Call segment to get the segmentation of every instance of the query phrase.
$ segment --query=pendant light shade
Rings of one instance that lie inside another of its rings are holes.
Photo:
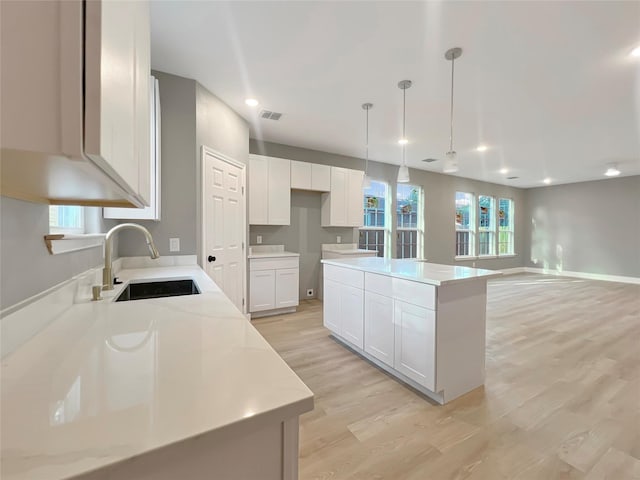
[[[366,154],[365,167],[363,181],[363,188],[367,189],[371,187],[371,178],[368,173],[369,149],[369,110],[374,107],[372,103],[363,103],[362,106],[366,113],[366,139],[365,143],[366,147]]]
[[[403,80],[398,83],[398,87],[403,91],[403,127],[402,136],[398,143],[402,145],[402,164],[399,169],[397,179],[397,183],[407,183],[410,181],[409,170],[406,164],[406,145],[408,144],[408,140],[406,137],[406,90],[411,87],[412,83],[410,80]]]
[[[449,150],[446,154],[446,158],[443,164],[443,173],[456,173],[459,169],[456,152],[453,148],[453,111],[454,89],[454,65],[455,59],[459,58],[462,53],[462,49],[458,47],[449,49],[445,53],[445,58],[451,62],[451,91],[450,114],[450,143]]]

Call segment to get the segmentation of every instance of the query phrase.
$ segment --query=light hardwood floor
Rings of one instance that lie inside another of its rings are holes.
[[[408,479],[431,480],[459,479],[490,480],[513,479],[606,479],[617,480],[640,479],[640,286],[634,285],[526,274],[509,276],[488,283],[486,385],[444,406],[437,406],[330,339],[322,324],[322,304],[318,301],[303,301],[297,313],[253,321],[257,328],[315,394],[315,410],[301,417],[300,480],[323,479]]]

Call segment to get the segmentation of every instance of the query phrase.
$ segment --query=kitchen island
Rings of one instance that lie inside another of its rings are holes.
[[[439,403],[443,404],[483,385],[485,368],[486,295],[488,278],[500,276],[502,272],[446,265],[433,264],[414,259],[388,259],[374,257],[343,260],[322,260],[324,275],[324,300],[323,323],[332,333],[333,337],[363,357]]]
[[[208,276],[195,264],[154,268],[126,268],[117,274],[125,283],[103,293],[103,301],[90,302],[91,287],[102,275],[98,269],[2,319],[4,343],[10,335],[17,338],[28,322],[37,317],[53,316],[42,322],[44,327],[2,359],[2,480],[55,480],[72,478],[86,480],[128,479],[151,480],[222,478],[229,480],[297,479],[298,443],[298,416],[314,408],[312,393]],[[193,279],[200,294],[120,302],[113,302],[128,282],[147,280]],[[163,256],[155,265],[169,261]]]

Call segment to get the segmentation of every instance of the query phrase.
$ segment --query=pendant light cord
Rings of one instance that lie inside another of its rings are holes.
[[[452,57],[451,62],[452,62],[451,77],[451,92],[450,115],[450,147],[449,152],[453,151],[453,113],[454,91],[454,67],[455,57]]]
[[[365,176],[368,172],[369,149],[369,108],[367,108],[366,111],[366,155],[365,172]]]
[[[405,129],[406,123],[406,86],[403,90],[403,139],[406,140],[406,133]],[[407,165],[406,164],[405,153],[406,147],[406,143],[403,143],[402,148],[402,156],[403,166]]]

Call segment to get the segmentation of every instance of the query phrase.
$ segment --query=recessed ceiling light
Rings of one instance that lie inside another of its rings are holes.
[[[258,106],[259,104],[258,100],[252,98],[248,98],[245,100],[245,104],[252,107]]]
[[[479,152],[483,152],[487,151],[488,147],[486,145],[482,145],[482,144],[478,146],[477,146],[476,150]]]
[[[509,170],[507,168],[503,168],[498,171],[502,174],[507,174]]]
[[[400,145],[404,145],[408,144],[408,139],[404,138],[402,138],[398,140],[398,142]]]
[[[552,182],[551,178],[548,178],[548,177],[544,179],[543,182],[544,183],[548,185],[549,184]]]
[[[604,175],[610,177],[616,176],[620,175],[621,171],[616,167],[618,166],[612,165],[614,166],[610,166],[606,171]]]
[[[640,46],[638,46],[631,51],[630,55],[634,57],[640,57]]]

